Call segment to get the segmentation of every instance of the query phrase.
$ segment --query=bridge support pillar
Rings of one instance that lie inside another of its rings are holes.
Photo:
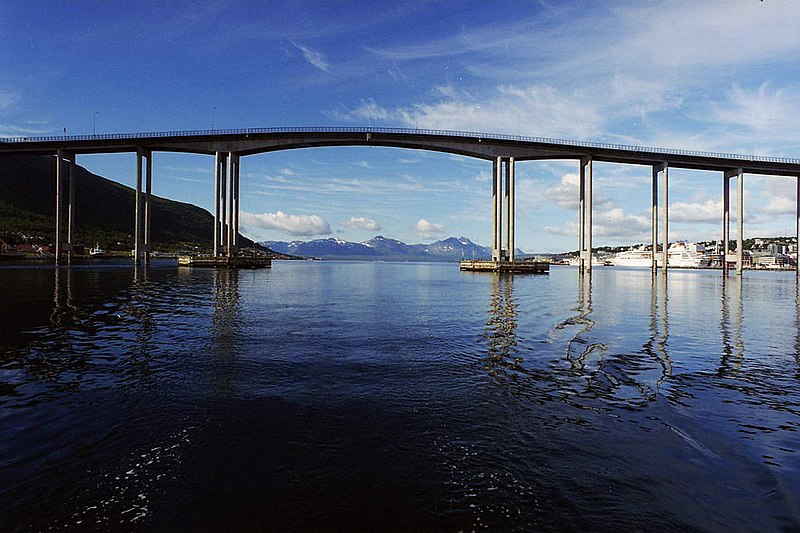
[[[505,223],[505,243],[507,259],[513,263],[515,256],[515,175],[515,161],[513,157],[509,157],[505,162],[505,193],[504,195],[506,212]]]
[[[796,185],[796,275],[800,277],[800,175],[798,175]]]
[[[743,271],[743,205],[744,201],[743,196],[743,168],[736,169],[737,189],[737,239],[736,262],[736,274],[741,275]]]
[[[579,181],[579,268],[581,272],[591,272],[592,264],[592,165],[592,158],[588,156],[580,158]]]
[[[502,207],[501,196],[502,181],[501,183],[502,165],[502,157],[497,157],[493,162],[492,187],[493,222],[492,251],[492,261],[499,261],[501,258],[501,211]]]
[[[723,244],[723,274],[727,275],[728,270],[727,259],[730,252],[730,179],[738,174],[737,169],[724,172],[723,177],[723,222],[722,234]]]
[[[58,150],[56,158],[56,166],[55,217],[55,232],[54,247],[55,265],[61,265],[62,229],[62,214],[63,200],[62,196],[63,186],[63,165],[64,153],[62,150]]]
[[[661,254],[662,262],[662,270],[665,274],[668,269],[669,229],[669,214],[668,161],[661,164],[653,166],[653,205],[654,211],[657,211],[657,186],[658,176],[660,173],[662,180],[662,200],[663,204],[661,208],[663,224],[662,245],[662,250]],[[653,235],[653,268],[656,269],[657,253],[657,229],[654,224]],[[657,225],[657,212],[653,216]]]
[[[492,261],[513,261],[514,257],[515,237],[514,219],[515,215],[515,189],[514,185],[515,163],[513,156],[506,158],[498,156],[493,161],[492,195],[493,217]]]
[[[658,179],[661,168],[660,166],[652,166],[652,183],[651,190],[652,194],[651,207],[651,244],[652,248],[651,259],[651,269],[653,274],[657,273],[658,226],[658,209],[659,205],[658,200]]]
[[[227,215],[227,254],[230,258],[236,256],[238,247],[239,211],[239,178],[240,158],[238,154],[232,153],[228,153],[229,183],[229,207]]]
[[[143,239],[144,245],[144,260],[146,265],[150,265],[152,247],[151,238],[152,197],[152,151],[147,151],[144,155],[146,159],[145,175],[144,208]]]
[[[144,232],[145,223],[144,219],[145,205],[145,201],[143,191],[143,171],[148,170],[143,161],[147,156],[144,150],[138,148],[137,153],[135,195],[134,232],[134,240],[133,261],[136,266],[141,264],[144,252]]]
[[[76,191],[75,176],[75,164],[76,158],[75,154],[68,154],[65,158],[69,166],[69,188],[67,214],[67,245],[66,249],[68,254],[68,263],[71,264],[73,262],[74,254],[75,218],[75,195]]]
[[[227,251],[226,214],[226,186],[227,182],[226,175],[228,153],[216,152],[215,183],[215,218],[214,241],[213,254],[216,257]]]

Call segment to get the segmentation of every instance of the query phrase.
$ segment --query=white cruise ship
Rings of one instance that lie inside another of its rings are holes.
[[[637,267],[650,267],[652,263],[652,250],[646,250],[642,245],[641,247],[624,251],[617,254],[610,259],[613,266]]]
[[[711,257],[707,254],[705,247],[696,243],[689,243],[685,241],[679,241],[670,245],[668,249],[668,267],[697,268],[710,266]],[[614,266],[637,267],[652,267],[652,251],[641,247],[618,253],[610,260]],[[662,253],[656,255],[657,266],[662,267]]]
[[[711,259],[704,246],[696,243],[689,243],[685,241],[679,241],[672,244],[668,249],[668,266],[673,267],[678,267],[693,268],[706,267],[710,265]]]

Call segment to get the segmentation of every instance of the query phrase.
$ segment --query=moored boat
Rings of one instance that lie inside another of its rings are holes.
[[[668,266],[682,268],[701,268],[711,266],[711,257],[702,244],[678,241],[668,247]],[[652,250],[647,249],[643,246],[624,251],[617,254],[610,260],[614,266],[636,267],[652,267]],[[663,262],[663,255],[659,252],[656,256],[657,267],[661,267]]]
[[[95,247],[91,248],[89,251],[89,256],[93,258],[97,258],[104,257],[106,254],[105,250],[104,250],[99,247],[99,243],[96,243]]]

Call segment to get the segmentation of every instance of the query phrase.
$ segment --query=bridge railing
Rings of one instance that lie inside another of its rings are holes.
[[[157,132],[122,133],[80,135],[59,135],[28,137],[14,137],[0,138],[0,143],[26,143],[49,142],[139,140],[159,138],[204,137],[225,135],[238,136],[244,135],[326,133],[364,133],[414,135],[467,138],[554,145],[554,146],[622,151],[637,153],[657,154],[772,163],[800,164],[800,159],[774,156],[750,155],[640,146],[553,138],[495,133],[486,133],[452,130],[416,129],[404,128],[367,127],[314,126],[316,127],[281,127],[234,129],[189,130]]]

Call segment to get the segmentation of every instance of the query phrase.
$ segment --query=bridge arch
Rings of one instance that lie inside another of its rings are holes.
[[[555,159],[580,161],[580,228],[579,247],[583,269],[590,269],[592,196],[591,173],[592,161],[645,165],[653,168],[653,228],[657,223],[658,183],[662,184],[664,223],[664,249],[668,243],[667,224],[668,201],[667,188],[669,167],[721,172],[724,182],[724,204],[728,209],[729,179],[736,177],[740,194],[743,174],[750,173],[794,177],[797,183],[797,235],[800,242],[800,159],[691,151],[471,132],[384,128],[334,127],[330,128],[262,128],[235,130],[192,131],[0,139],[0,156],[8,154],[51,155],[57,157],[56,257],[60,257],[61,185],[64,162],[72,168],[76,154],[127,152],[137,153],[137,206],[140,202],[145,208],[136,212],[137,234],[145,235],[148,222],[149,188],[152,153],[157,151],[208,154],[216,156],[218,177],[235,173],[238,181],[238,161],[245,156],[282,150],[328,146],[382,146],[443,152],[493,161],[493,195],[495,235],[503,223],[502,206],[497,207],[498,198],[510,196],[513,204],[513,168],[516,161]],[[136,261],[140,261],[140,251],[147,253],[147,246],[137,238]],[[507,259],[500,244],[493,247],[497,259]],[[224,195],[227,181],[223,184],[219,177],[215,182]],[[741,240],[741,202],[738,202],[740,236]],[[737,260],[737,272],[741,273],[742,262],[740,256]],[[506,221],[505,228],[513,227],[513,214],[511,224]],[[231,180],[233,187],[238,187],[237,181]],[[228,224],[236,223],[229,217]],[[142,192],[143,181],[147,190]]]

